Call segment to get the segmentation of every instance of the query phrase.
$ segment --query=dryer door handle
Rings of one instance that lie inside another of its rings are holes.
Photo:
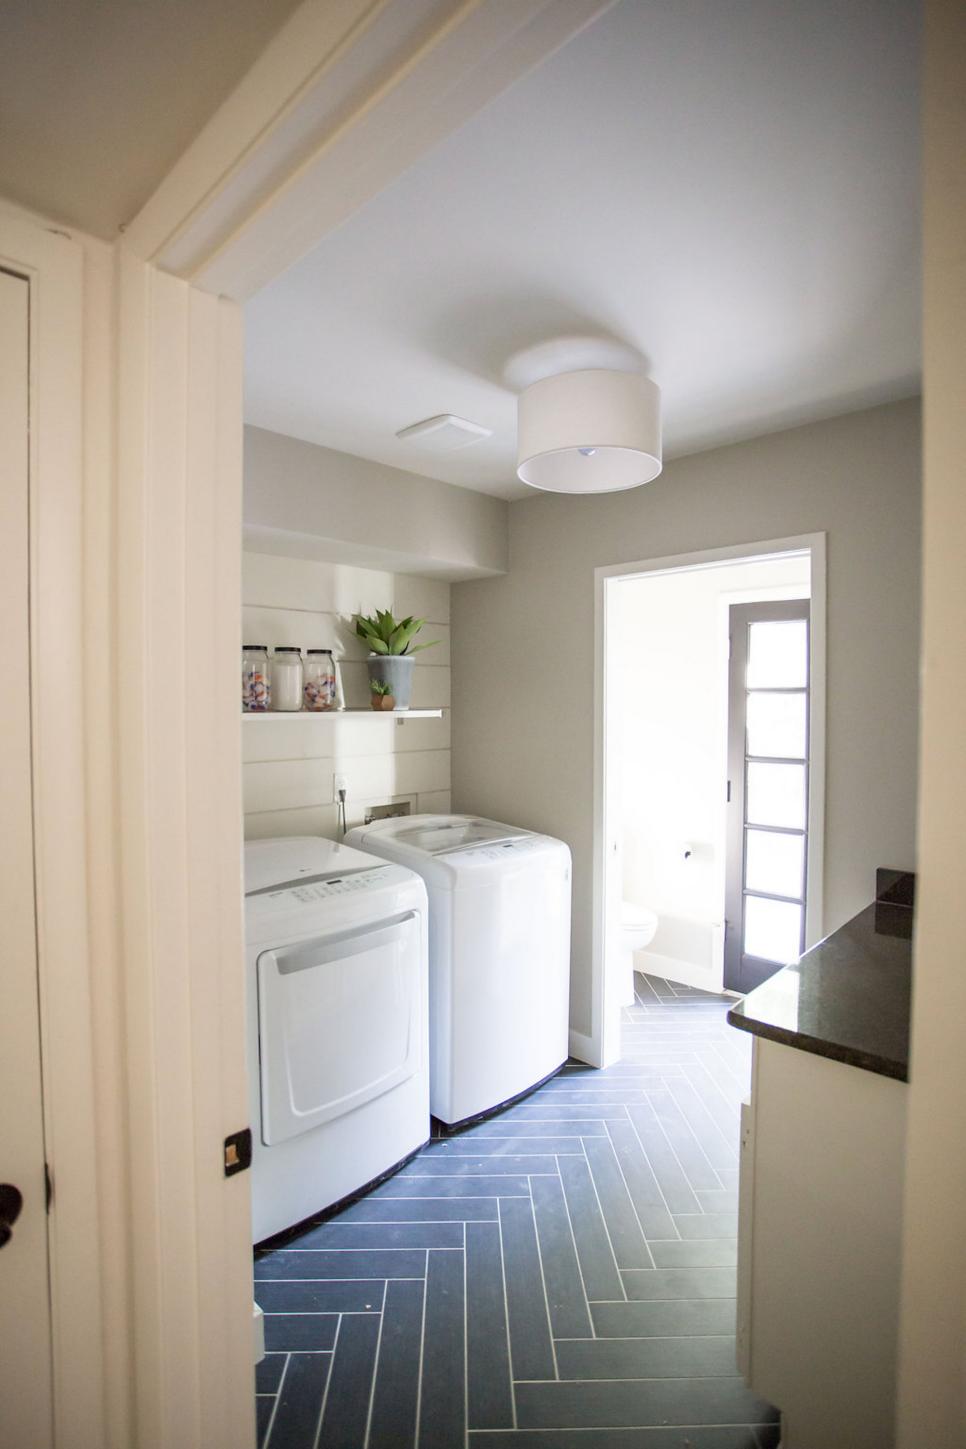
[[[417,919],[416,911],[407,911],[387,919],[322,937],[287,948],[277,948],[269,954],[273,956],[279,974],[285,975],[319,967],[388,945],[401,938],[408,923]]]

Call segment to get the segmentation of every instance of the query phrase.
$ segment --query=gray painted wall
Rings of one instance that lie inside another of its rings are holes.
[[[600,497],[540,496],[510,504],[510,570],[507,576],[458,584],[452,591],[453,685],[453,806],[553,833],[569,842],[574,854],[574,941],[571,1026],[589,1032],[592,888],[594,567],[820,531],[828,535],[828,680],[825,929],[831,931],[872,899],[874,866],[914,864],[918,688],[920,553],[920,423],[918,399],[851,414],[671,462],[657,481],[636,491]]]
[[[248,425],[244,440],[244,517],[246,550],[264,554],[275,554],[448,579],[466,578],[503,572],[507,566],[507,501]]]

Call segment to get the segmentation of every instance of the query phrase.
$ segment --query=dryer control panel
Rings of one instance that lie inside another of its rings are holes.
[[[281,893],[302,904],[310,904],[337,896],[370,889],[375,885],[384,883],[380,866],[372,870],[348,874],[316,882],[301,884]]]

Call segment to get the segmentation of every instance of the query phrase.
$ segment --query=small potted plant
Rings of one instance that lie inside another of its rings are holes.
[[[370,680],[371,708],[378,711],[389,711],[394,710],[396,702],[389,684],[380,680]]]
[[[376,683],[388,686],[386,693],[379,691],[380,700],[391,697],[395,703],[389,706],[380,703],[379,708],[408,709],[411,695],[414,654],[438,642],[414,643],[415,636],[427,621],[410,616],[397,621],[390,611],[377,611],[373,616],[356,615],[355,632],[369,647],[368,668],[371,692],[376,695]]]

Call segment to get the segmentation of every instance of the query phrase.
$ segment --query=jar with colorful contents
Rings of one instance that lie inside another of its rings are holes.
[[[267,646],[244,645],[242,656],[242,707],[245,712],[266,711],[271,707],[271,694]]]
[[[307,651],[304,669],[304,706],[307,711],[324,711],[336,709],[336,675],[332,652],[328,649],[311,649]]]
[[[272,710],[278,712],[293,712],[301,710],[303,697],[303,664],[301,650],[294,646],[282,646],[275,649],[272,659],[271,669],[272,687]]]

